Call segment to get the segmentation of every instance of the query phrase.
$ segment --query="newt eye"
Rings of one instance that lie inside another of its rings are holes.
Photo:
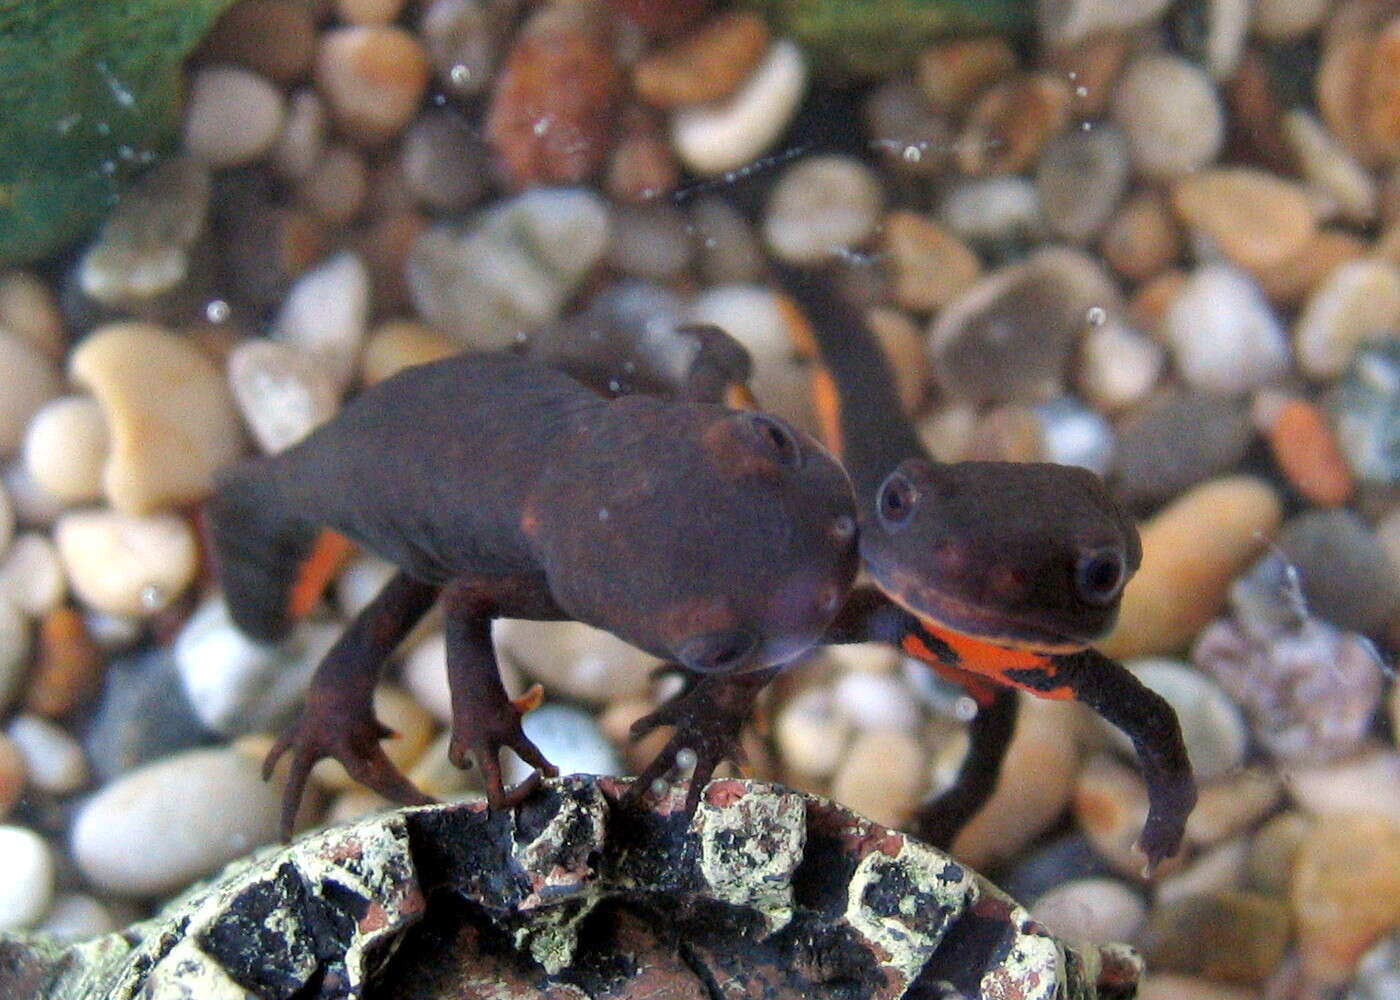
[[[880,519],[886,527],[892,530],[903,526],[911,515],[917,499],[913,485],[903,473],[895,472],[890,475],[881,486],[877,499],[877,511]]]
[[[1089,603],[1101,605],[1109,604],[1118,597],[1126,580],[1122,556],[1115,550],[1107,549],[1088,553],[1081,557],[1076,568],[1075,582],[1080,596]]]
[[[726,631],[707,634],[687,640],[677,652],[677,657],[685,667],[697,672],[710,673],[729,671],[738,668],[752,652],[757,644],[756,637],[745,631]]]
[[[797,441],[790,429],[781,422],[770,416],[760,413],[746,413],[748,423],[759,445],[779,464],[793,469],[801,465],[801,451]]]

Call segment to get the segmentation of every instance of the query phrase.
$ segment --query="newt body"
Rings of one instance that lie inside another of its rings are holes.
[[[703,673],[766,670],[789,660],[817,642],[849,590],[856,566],[854,509],[849,481],[824,448],[774,417],[702,403],[633,396],[609,401],[562,373],[516,358],[463,355],[406,370],[360,393],[332,420],[289,451],[235,467],[210,500],[208,519],[231,613],[245,632],[269,641],[286,634],[298,570],[326,526],[395,563],[401,570],[354,622],[316,671],[301,718],[273,750],[267,765],[292,749],[292,776],[284,801],[284,830],[288,829],[309,768],[321,756],[335,756],[358,779],[391,798],[413,803],[424,798],[383,756],[370,700],[381,663],[442,592],[454,719],[451,756],[462,767],[471,757],[483,768],[492,805],[516,802],[528,788],[507,795],[501,783],[497,750],[509,746],[546,774],[553,770],[519,728],[524,704],[512,703],[501,686],[490,639],[491,618],[575,619],[609,630],[634,645]]]

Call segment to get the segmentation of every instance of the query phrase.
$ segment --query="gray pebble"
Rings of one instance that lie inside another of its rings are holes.
[[[26,671],[30,646],[30,626],[23,614],[7,599],[0,597],[0,712],[4,711],[18,692]]]
[[[608,264],[621,273],[644,279],[662,281],[676,277],[689,266],[693,248],[686,217],[676,208],[661,201],[639,205],[625,204],[614,206],[613,223],[607,255]]]
[[[32,785],[41,791],[57,795],[68,795],[80,790],[89,780],[89,769],[81,747],[65,729],[41,717],[30,714],[22,714],[13,719],[6,728],[6,734],[24,758],[26,772]]]
[[[419,117],[405,130],[400,151],[400,162],[404,185],[411,194],[428,209],[439,212],[456,212],[464,210],[481,197],[486,187],[486,162],[484,145],[467,119],[452,110],[430,110]]]
[[[1184,58],[1160,52],[1141,55],[1125,70],[1114,93],[1112,115],[1125,131],[1135,167],[1148,177],[1165,179],[1185,175],[1214,161],[1224,140],[1224,117],[1216,87],[1207,73]]]
[[[1304,596],[1312,612],[1340,628],[1376,634],[1400,612],[1400,574],[1387,557],[1374,532],[1357,514],[1347,510],[1312,510],[1286,521],[1276,541],[1280,554],[1296,567]]]
[[[1400,932],[1383,938],[1369,949],[1359,960],[1354,982],[1338,1000],[1391,1000],[1400,995]]]
[[[1400,483],[1400,340],[1358,353],[1337,396],[1333,407],[1339,441],[1353,471],[1359,479],[1381,485]]]
[[[1173,392],[1164,394],[1137,412],[1119,428],[1118,446],[1111,481],[1115,493],[1132,507],[1153,507],[1214,476],[1237,467],[1253,437],[1254,429],[1243,401],[1200,392]]]
[[[691,210],[690,222],[696,245],[698,266],[704,281],[709,286],[758,280],[764,268],[764,258],[756,236],[747,219],[726,200],[718,196],[708,196],[697,200]]]
[[[1051,889],[1042,895],[1031,908],[1032,916],[1057,936],[1069,940],[1090,942],[1100,944],[1116,941],[1131,941],[1135,939],[1146,921],[1147,907],[1140,894],[1123,882],[1109,878],[1088,878],[1068,881]]]
[[[1075,243],[1086,242],[1102,231],[1117,209],[1126,189],[1130,173],[1127,144],[1120,130],[1112,126],[1103,126],[1086,131],[1082,129],[1067,130],[1052,138],[1042,151],[1036,172],[1036,186],[1044,216],[1053,232]]]
[[[893,79],[877,87],[866,100],[863,109],[867,132],[871,137],[872,146],[888,168],[909,176],[930,177],[941,173],[950,163],[954,127],[948,118],[931,107],[916,84],[906,79]]]
[[[1032,181],[1021,176],[964,179],[946,188],[938,205],[938,219],[962,239],[982,247],[1035,242],[1042,236],[1047,226],[1036,187]]]
[[[439,83],[448,92],[459,97],[468,97],[479,93],[489,85],[504,38],[518,3],[514,0],[503,2],[485,2],[481,0],[434,0],[426,6],[420,24],[420,29]]]

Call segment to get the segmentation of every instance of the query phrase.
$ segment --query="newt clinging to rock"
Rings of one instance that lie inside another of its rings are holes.
[[[287,633],[298,573],[327,527],[398,565],[399,571],[352,623],[315,672],[301,717],[269,753],[268,769],[290,749],[291,772],[283,803],[283,831],[288,832],[309,770],[319,757],[338,758],[355,778],[391,799],[412,804],[426,799],[384,756],[370,698],[383,661],[442,594],[453,719],[450,757],[461,767],[473,758],[483,771],[492,806],[519,802],[532,783],[505,791],[497,753],[507,746],[543,773],[556,773],[519,726],[526,699],[512,703],[500,682],[489,630],[492,618],[582,620],[701,674],[772,669],[815,645],[849,592],[857,564],[854,502],[846,475],[823,447],[775,417],[699,402],[724,381],[696,362],[689,398],[674,402],[634,395],[609,401],[563,373],[511,356],[462,355],[406,370],[362,392],[329,422],[287,452],[243,463],[226,475],[207,507],[211,533],[232,617],[249,635],[272,641]]]

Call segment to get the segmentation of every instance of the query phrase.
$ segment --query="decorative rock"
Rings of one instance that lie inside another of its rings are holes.
[[[1025,261],[993,272],[947,306],[930,325],[928,352],[941,387],[955,398],[981,402],[1035,401],[1054,393],[1077,340],[1092,323],[1090,316],[1115,316],[1122,307],[1115,286],[1094,259],[1076,251],[1051,247],[1035,253]]]
[[[909,734],[893,731],[868,730],[857,734],[850,744],[844,762],[832,780],[831,797],[848,808],[878,823],[901,824],[906,821],[926,789],[923,750],[918,740]]]
[[[1101,411],[1117,412],[1142,401],[1155,385],[1165,363],[1165,353],[1158,342],[1114,319],[1091,328],[1081,343],[1078,383],[1085,396]]]
[[[615,775],[622,773],[622,766],[616,752],[600,732],[596,719],[589,713],[561,704],[545,704],[524,717],[522,724],[525,734],[560,771],[561,775],[580,774]],[[512,754],[503,769],[511,782],[521,781],[528,777],[532,769]]]
[[[1121,131],[1111,125],[1085,131],[1081,129],[1062,132],[1049,140],[1041,153],[1036,171],[1036,185],[1043,212],[1052,231],[1070,241],[1080,243],[1090,240],[1108,224],[1126,190],[1130,168],[1127,144]]]
[[[1126,589],[1117,626],[1098,647],[1107,655],[1121,659],[1167,652],[1182,648],[1224,605],[1229,582],[1258,555],[1281,521],[1281,503],[1271,487],[1252,477],[1236,476],[1210,481],[1187,492],[1142,527],[1143,558],[1141,568]]]
[[[335,413],[338,407],[338,393],[330,375],[325,368],[297,347],[253,337],[237,345],[227,358],[229,387],[247,426],[263,451],[270,454],[279,452],[298,442]]]
[[[88,336],[69,357],[71,379],[92,392],[102,406],[111,438],[111,446],[103,475],[104,491],[111,505],[126,514],[139,514],[200,499],[210,490],[214,471],[237,456],[242,445],[237,414],[219,372],[197,346],[150,324],[124,323],[106,326]]]
[[[958,236],[972,243],[997,246],[1029,241],[1040,236],[1046,227],[1035,186],[1030,180],[1020,177],[971,178],[952,184],[944,191],[938,212],[939,219]]]
[[[1050,73],[1031,73],[1014,75],[993,85],[976,100],[956,144],[956,160],[961,171],[974,177],[1021,172],[1033,164],[1047,141],[1065,127],[1069,117],[1071,94],[1069,85],[1059,75]]]
[[[27,471],[36,483],[50,495],[66,504],[75,504],[99,500],[102,494],[102,471],[108,448],[108,433],[102,410],[95,400],[85,396],[68,396],[52,400],[41,408],[30,421],[24,441],[23,456]]]
[[[378,145],[399,132],[412,118],[420,104],[429,79],[430,68],[426,52],[414,34],[396,26],[370,25],[333,28],[320,34],[315,64],[316,85],[327,103],[330,114],[345,135],[363,145]]]
[[[230,66],[210,66],[197,69],[190,80],[184,115],[184,149],[190,156],[215,170],[255,161],[268,151],[279,134],[284,116],[284,98],[277,87],[256,73]]]
[[[721,14],[688,34],[677,44],[649,55],[633,68],[633,89],[642,100],[657,108],[670,109],[683,105],[718,101],[729,97],[752,71],[767,50],[769,35],[763,17],[749,11],[730,11]]]
[[[1146,921],[1147,909],[1140,895],[1124,883],[1109,878],[1090,878],[1067,881],[1042,895],[1031,908],[1033,917],[1053,934],[1072,940],[1103,944],[1113,941],[1130,941],[1135,939]]]
[[[931,312],[942,308],[971,286],[981,274],[981,265],[977,255],[955,236],[924,216],[910,211],[900,210],[886,215],[880,231],[881,245],[891,273],[891,292],[896,303],[904,308],[922,312]]]
[[[9,601],[0,596],[0,712],[7,707],[23,682],[30,646],[29,627],[24,617]]]
[[[847,746],[852,730],[850,720],[838,707],[829,688],[813,687],[799,693],[784,705],[774,722],[774,736],[784,764],[808,779],[825,779],[834,775],[845,759]]]
[[[1117,3],[1112,0],[1070,0],[1070,2],[1038,5],[1038,26],[1042,40],[1054,46],[1069,46],[1101,31],[1129,31],[1154,20],[1170,5],[1166,0],[1137,0],[1131,3]]]
[[[424,113],[410,125],[404,135],[400,152],[400,161],[405,187],[428,209],[439,212],[455,212],[464,210],[482,196],[484,188],[485,151],[467,119],[455,112],[437,110]]]
[[[676,277],[688,267],[693,249],[687,221],[678,208],[661,202],[642,205],[620,205],[613,209],[613,223],[607,261],[615,270],[631,276],[660,281]]]
[[[280,83],[288,83],[300,77],[310,68],[316,44],[316,28],[311,9],[307,5],[291,0],[243,0],[227,8],[201,44],[200,54],[209,62],[235,62]]]
[[[225,602],[217,595],[205,601],[187,621],[173,644],[173,658],[183,687],[197,719],[207,729],[230,738],[255,731],[276,730],[286,723],[301,701],[315,667],[339,637],[342,628],[332,623],[312,621],[300,622],[288,639],[274,646],[251,641],[231,623]]]
[[[15,334],[43,353],[55,359],[60,358],[64,350],[65,336],[63,324],[55,294],[49,285],[31,272],[19,270],[0,272],[0,328]]]
[[[1400,267],[1378,260],[1359,260],[1338,265],[1308,300],[1295,328],[1299,365],[1304,373],[1314,378],[1330,378],[1342,374],[1360,344],[1391,335],[1400,323]]]
[[[1314,613],[1341,628],[1376,634],[1400,611],[1400,573],[1384,554],[1373,531],[1353,511],[1308,511],[1291,519],[1277,538],[1281,556],[1296,567],[1306,600]]]
[[[1172,707],[1180,724],[1195,778],[1199,782],[1208,782],[1229,774],[1242,766],[1248,744],[1248,733],[1242,715],[1223,690],[1203,674],[1174,660],[1151,659],[1131,662],[1128,669],[1146,686],[1164,698]],[[1121,732],[1101,722],[1121,751],[1131,753],[1131,745]]]
[[[361,354],[361,380],[367,385],[371,385],[411,365],[428,363],[459,352],[460,345],[448,337],[424,325],[404,320],[388,321],[376,328],[370,335]]]
[[[1154,967],[1202,975],[1209,979],[1246,984],[1263,982],[1281,961],[1289,939],[1289,918],[1286,906],[1268,897],[1239,890],[1189,898],[1158,909],[1152,915],[1144,943],[1145,954]]]
[[[26,689],[25,708],[47,718],[61,718],[89,700],[99,687],[104,664],[100,653],[89,634],[80,614],[71,607],[55,607],[44,616],[40,628],[37,654]]]
[[[276,838],[281,794],[278,782],[263,782],[257,765],[235,749],[220,748],[185,751],[125,775],[91,797],[74,819],[70,848],[81,873],[94,885],[113,896],[134,897],[167,894]]]
[[[845,156],[825,155],[806,158],[787,168],[774,187],[766,209],[763,227],[765,241],[776,256],[787,263],[809,265],[824,262],[863,242],[876,229],[882,198],[878,179],[870,169],[858,161]]]
[[[1276,463],[1292,485],[1310,502],[1320,507],[1336,507],[1346,503],[1354,492],[1354,480],[1331,425],[1321,409],[1302,399],[1284,399],[1267,424],[1267,438]]]
[[[370,304],[369,273],[363,261],[353,252],[345,251],[298,278],[280,311],[274,325],[275,335],[317,359],[330,379],[339,387],[346,385],[355,369],[359,350],[364,337]]]
[[[1253,428],[1242,401],[1201,392],[1167,392],[1146,403],[1119,428],[1119,443],[1112,483],[1115,493],[1132,507],[1157,506],[1195,485],[1238,466],[1253,437]]]
[[[9,456],[20,446],[28,423],[34,413],[47,401],[61,393],[60,384],[51,360],[20,337],[0,328],[0,369],[7,374],[0,392],[0,457]]]
[[[780,39],[769,46],[768,52],[740,89],[720,104],[688,107],[678,110],[672,118],[672,144],[683,163],[696,174],[714,175],[741,168],[760,157],[782,134],[794,115],[806,88],[807,72],[802,51],[789,39]]]
[[[1400,343],[1391,342],[1379,348],[1360,352],[1342,386],[1337,405],[1336,423],[1339,441],[1355,474],[1361,480],[1381,484],[1400,482],[1400,449],[1394,431],[1400,416]]]
[[[1154,191],[1143,191],[1130,198],[1109,224],[1104,234],[1101,245],[1104,258],[1116,271],[1130,279],[1143,280],[1160,272],[1175,260],[1181,251],[1180,242],[1174,222],[1160,196]]]
[[[726,199],[712,196],[699,198],[691,209],[691,226],[696,238],[699,269],[705,284],[713,286],[751,282],[760,279],[765,261],[757,238],[747,220]]]
[[[961,115],[980,91],[1016,71],[1017,57],[1009,42],[1005,38],[985,36],[945,40],[928,47],[919,55],[916,67],[917,81],[925,99],[936,108]]]
[[[1188,818],[1186,835],[1188,842],[1199,845],[1212,845],[1250,828],[1277,806],[1282,796],[1282,782],[1272,771],[1259,768],[1247,768],[1236,773],[1206,784],[1200,788],[1196,807]]]
[[[1318,220],[1305,192],[1296,184],[1256,169],[1238,167],[1203,170],[1177,180],[1171,188],[1171,206],[1186,226],[1213,241],[1226,257],[1251,272],[1275,266],[1303,251],[1315,233]]]
[[[1299,847],[1291,896],[1304,972],[1313,983],[1337,985],[1351,977],[1362,954],[1380,938],[1400,925],[1400,825],[1385,817],[1361,813],[1334,816],[1312,828]]]
[[[642,694],[647,689],[651,673],[662,661],[625,643],[611,634],[577,622],[534,622],[507,619],[496,622],[493,633],[499,652],[532,679],[542,682],[547,690],[590,703],[601,703]]]
[[[16,930],[34,926],[43,918],[52,902],[56,877],[54,858],[49,845],[33,831],[17,826],[0,826],[0,855],[6,858],[6,878],[0,881],[0,931]]]
[[[59,795],[69,795],[79,790],[88,782],[89,772],[82,748],[65,730],[48,721],[33,715],[20,715],[12,720],[6,728],[6,735],[23,756],[26,773],[32,786],[43,792]]]
[[[1151,53],[1136,58],[1125,71],[1115,93],[1112,108],[1114,118],[1124,130],[1135,167],[1149,178],[1166,179],[1188,175],[1215,160],[1224,138],[1224,118],[1215,87],[1208,74],[1185,59],[1164,53]]]
[[[55,897],[46,915],[36,929],[39,933],[50,935],[64,942],[74,942],[113,932],[119,930],[119,921],[104,904],[92,896],[64,891]]]
[[[38,618],[57,608],[66,597],[67,583],[62,564],[53,544],[46,535],[36,532],[26,532],[16,537],[0,565],[0,599],[8,602],[26,616]]]
[[[1282,326],[1256,284],[1240,271],[1225,265],[1208,265],[1193,271],[1167,310],[1164,331],[1173,348],[1177,365],[1187,383],[1195,388],[1225,394],[1242,393],[1278,379],[1289,369],[1289,350]]]
[[[516,342],[517,335],[555,318],[574,289],[600,260],[607,246],[610,221],[607,205],[585,189],[534,189],[503,203],[480,216],[474,226],[463,234],[443,226],[429,228],[416,241],[406,263],[410,293],[419,312],[437,328],[475,349],[502,348]]]
[[[76,595],[92,608],[110,614],[137,617],[149,617],[169,606],[195,578],[198,557],[196,539],[188,521],[175,515],[163,514],[140,517],[107,510],[79,510],[62,515],[55,529],[55,539],[61,561]]]
[[[1375,218],[1378,205],[1378,188],[1373,176],[1344,149],[1311,113],[1296,107],[1283,115],[1283,133],[1299,163],[1302,174],[1309,182],[1335,202],[1341,219],[1357,223],[1367,223]]]

